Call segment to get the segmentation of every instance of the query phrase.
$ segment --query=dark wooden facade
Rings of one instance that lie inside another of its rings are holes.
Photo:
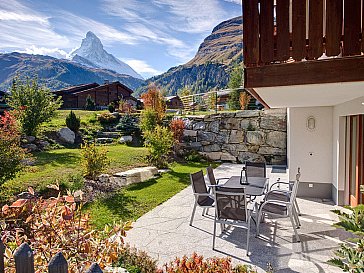
[[[363,0],[326,0],[326,6],[322,0],[242,0],[243,4],[244,50],[245,78],[245,88],[252,88],[303,84],[360,81],[364,81],[364,57],[362,53],[364,49],[363,33],[364,25],[362,7],[364,11]]]
[[[95,83],[76,86],[54,92],[57,96],[61,96],[63,101],[62,109],[81,109],[85,107],[87,97],[90,96],[94,101],[96,106],[100,107],[104,106],[108,106],[111,102],[118,103],[122,99],[129,101],[129,100],[134,102],[135,100],[132,96],[133,91],[129,88],[119,82],[114,82],[110,83],[106,83],[102,85]]]
[[[183,104],[181,98],[178,96],[168,96],[170,97],[165,97],[165,100],[167,109],[183,109]]]

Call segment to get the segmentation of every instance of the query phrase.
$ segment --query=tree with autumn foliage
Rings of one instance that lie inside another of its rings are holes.
[[[21,170],[23,166],[22,161],[26,156],[26,150],[20,147],[20,139],[21,135],[15,119],[14,115],[6,111],[5,111],[3,116],[0,117],[0,163],[0,185],[6,181],[15,177],[17,173]]]
[[[156,112],[157,116],[157,123],[161,123],[164,117],[165,117],[166,105],[164,98],[160,91],[155,84],[150,84],[148,87],[148,91],[145,93],[141,95],[142,101],[143,99],[144,108],[147,110],[152,110]]]

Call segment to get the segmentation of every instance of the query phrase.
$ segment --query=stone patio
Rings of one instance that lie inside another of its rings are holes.
[[[220,235],[219,226],[217,230],[219,236],[216,241],[216,251],[212,250],[213,215],[214,211],[211,208],[208,216],[202,216],[202,208],[197,208],[193,226],[188,226],[194,202],[192,188],[188,187],[167,201],[140,218],[133,224],[134,228],[127,233],[126,241],[140,249],[146,251],[159,261],[159,265],[172,260],[178,256],[191,255],[194,251],[206,257],[218,256],[223,257],[230,256],[234,264],[241,263],[248,263],[254,265],[260,272],[264,272],[267,267],[267,263],[271,263],[276,272],[342,272],[342,271],[325,263],[333,254],[339,243],[348,238],[350,234],[342,230],[335,229],[332,225],[337,219],[336,215],[329,211],[335,208],[330,201],[309,199],[297,199],[302,213],[300,217],[302,227],[298,230],[301,239],[301,243],[294,243],[293,231],[288,219],[268,220],[261,225],[261,238],[255,238],[255,226],[252,222],[250,239],[251,247],[251,255],[246,257],[246,229],[232,228]],[[242,165],[234,164],[223,164],[214,171],[217,178],[235,175],[239,175]],[[267,173],[273,183],[279,176],[282,182],[288,178],[285,171],[279,168],[268,168]]]

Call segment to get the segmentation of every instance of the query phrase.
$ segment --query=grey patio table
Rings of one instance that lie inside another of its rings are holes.
[[[258,177],[249,177],[248,180],[248,184],[240,184],[241,177],[239,176],[232,176],[225,184],[221,185],[219,185],[219,188],[231,189],[232,191],[237,190],[243,189],[245,190],[245,194],[252,197],[255,196],[261,196],[265,194],[265,188],[268,178]],[[244,182],[244,178],[243,176],[243,180]]]

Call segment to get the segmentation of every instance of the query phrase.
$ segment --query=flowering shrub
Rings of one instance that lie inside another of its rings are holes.
[[[91,143],[93,144],[86,144],[82,146],[82,153],[81,151],[82,157],[82,164],[84,175],[87,178],[95,180],[97,176],[101,174],[103,170],[105,170],[109,164],[110,162],[107,157],[107,151],[103,149],[99,149],[97,148],[95,143]]]
[[[115,224],[112,226],[105,226],[105,230],[97,231],[92,229],[89,222],[90,218],[88,215],[82,212],[82,194],[80,191],[64,196],[53,197],[48,199],[37,198],[34,194],[33,188],[29,188],[29,199],[19,199],[10,206],[6,205],[2,208],[1,217],[1,222],[2,230],[1,235],[6,247],[5,256],[5,266],[8,272],[15,273],[13,253],[15,249],[23,243],[27,242],[33,250],[36,272],[47,272],[47,265],[51,257],[61,250],[69,264],[69,273],[84,272],[93,262],[97,262],[101,268],[112,264],[118,260],[118,254],[121,250],[123,246],[123,236],[125,236],[125,231],[131,228],[130,223],[122,224]],[[55,185],[53,185],[54,190],[59,188]]]
[[[0,163],[0,185],[4,183],[7,180],[15,177],[16,175],[23,167],[22,162],[26,155],[26,151],[20,147],[20,132],[18,127],[16,121],[15,117],[9,112],[5,111],[3,116],[0,117]]]
[[[183,120],[181,119],[173,119],[170,124],[170,127],[172,131],[174,139],[177,143],[180,143],[182,141],[183,133],[185,128],[185,124]]]
[[[191,257],[184,256],[181,258],[176,258],[175,261],[165,264],[159,272],[174,273],[236,273],[255,273],[258,272],[250,266],[243,265],[239,265],[234,268],[232,267],[230,258],[211,258],[204,260],[203,256],[193,253]]]

